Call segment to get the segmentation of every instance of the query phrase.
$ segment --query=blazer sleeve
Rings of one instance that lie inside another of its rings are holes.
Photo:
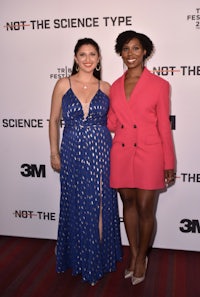
[[[164,168],[167,169],[174,169],[175,167],[175,155],[174,146],[171,128],[169,116],[170,116],[170,87],[168,82],[166,81],[165,80],[161,86],[159,94],[159,98],[157,106],[158,128],[160,135],[162,143],[164,156]]]
[[[111,86],[110,93],[110,102],[109,109],[107,117],[107,125],[108,129],[112,132],[115,132],[117,125],[117,117],[113,108],[112,103],[114,99],[113,93],[113,89]]]

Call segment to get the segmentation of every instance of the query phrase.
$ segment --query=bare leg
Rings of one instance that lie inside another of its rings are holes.
[[[139,232],[139,240],[137,257],[135,265],[134,276],[139,277],[143,276],[145,272],[145,260],[151,239],[154,226],[155,216],[154,212],[155,196],[156,191],[152,190],[147,190],[137,189],[137,208],[138,212]]]
[[[138,218],[137,211],[136,206],[137,208],[136,201],[136,190],[134,189],[121,189],[117,190],[119,191],[123,204],[123,215],[126,232],[130,247],[131,257],[130,263],[128,269],[128,270],[133,271],[134,271],[135,263],[137,254],[138,230]]]

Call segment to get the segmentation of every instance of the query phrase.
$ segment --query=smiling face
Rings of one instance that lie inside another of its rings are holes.
[[[146,52],[145,48],[144,50],[140,42],[137,38],[132,38],[128,43],[124,44],[124,45],[122,49],[121,56],[123,60],[123,61],[129,69],[132,68],[143,67],[143,62]]]
[[[89,44],[85,44],[80,47],[77,53],[74,57],[75,60],[77,65],[78,65],[80,70],[87,72],[93,72],[93,71],[96,67],[100,59],[99,55],[96,49],[93,45]]]

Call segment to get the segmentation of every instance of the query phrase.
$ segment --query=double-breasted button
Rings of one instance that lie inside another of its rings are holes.
[[[123,123],[121,126],[122,130],[124,127]]]
[[[122,143],[122,147],[126,146],[124,145],[126,144]]]
[[[133,128],[137,128],[137,125],[135,124],[134,123]]]
[[[134,143],[134,147],[138,146],[136,145],[138,144]]]

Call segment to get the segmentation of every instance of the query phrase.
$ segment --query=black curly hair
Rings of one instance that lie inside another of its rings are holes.
[[[141,33],[135,32],[137,31],[127,30],[129,31],[125,31],[119,34],[116,40],[115,48],[115,52],[121,56],[123,47],[126,44],[131,40],[134,38],[137,38],[141,44],[144,50],[146,50],[146,54],[144,57],[144,59],[148,58],[152,53],[154,49],[153,43],[152,42],[150,38],[145,35]]]

